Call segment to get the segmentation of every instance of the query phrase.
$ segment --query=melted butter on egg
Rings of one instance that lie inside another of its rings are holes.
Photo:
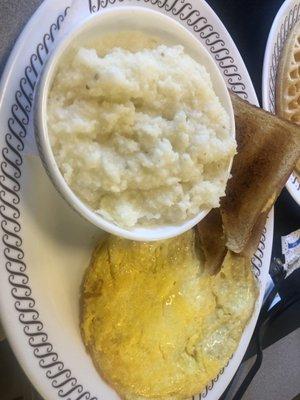
[[[221,270],[217,275],[211,276],[205,269],[194,231],[190,230],[179,237],[159,242],[149,243],[135,242],[111,236],[97,247],[85,278],[82,297],[83,303],[81,324],[83,339],[98,371],[117,391],[122,397],[130,399],[184,399],[200,392],[218,373],[226,364],[238,345],[243,330],[253,311],[257,293],[256,285],[250,266],[242,257],[234,256],[228,253]]]

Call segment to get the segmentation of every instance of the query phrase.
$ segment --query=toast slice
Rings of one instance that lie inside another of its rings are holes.
[[[221,212],[224,232],[226,236],[226,246],[234,252],[241,253],[250,241],[253,230],[265,216],[273,205],[292,171],[300,155],[300,127],[292,123],[271,114],[242,100],[236,94],[231,94],[232,101],[234,109],[236,126],[237,154],[234,159],[231,173],[233,177],[227,182],[226,196],[221,199]]]
[[[211,210],[209,214],[197,224],[196,228],[200,242],[201,248],[203,252],[205,269],[212,275],[214,275],[218,273],[228,252],[226,245],[226,239],[224,234],[220,208]],[[268,212],[264,212],[260,216],[255,226],[253,227],[250,238],[239,255],[250,261],[257,249],[267,220]]]
[[[205,261],[205,268],[212,275],[216,274],[219,270],[222,264],[224,259],[227,252],[225,236],[223,232],[222,217],[221,219],[220,208],[216,209],[212,209],[209,213],[204,219],[200,221],[196,227],[197,231],[200,241],[201,248],[203,252]]]

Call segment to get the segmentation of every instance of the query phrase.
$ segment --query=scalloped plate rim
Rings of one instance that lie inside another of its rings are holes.
[[[4,288],[2,295],[0,293],[0,310],[2,313],[3,324],[8,335],[8,339],[13,348],[22,367],[39,392],[49,400],[56,399],[58,395],[56,389],[52,387],[46,379],[43,370],[37,365],[36,360],[33,356],[31,347],[24,348],[22,344],[24,336],[20,341],[19,334],[15,332],[16,317],[18,315],[10,296],[9,302],[4,296],[4,292],[8,292],[12,289],[7,282],[0,282],[0,287]],[[1,80],[0,86],[2,94],[0,101],[0,118],[3,112],[3,108],[5,108],[4,99],[9,86],[16,88],[13,84],[9,82],[13,70],[16,66],[18,57],[20,57],[22,47],[25,43],[30,32],[35,31],[34,21],[43,15],[52,0],[45,0],[33,15],[16,42],[15,46],[9,58]],[[261,303],[266,282],[267,270],[270,261],[273,235],[273,209],[269,216],[268,227],[265,245],[266,246],[265,253],[261,258],[262,264],[262,272],[260,283],[261,288],[260,295],[260,299],[257,305],[255,313],[258,314]],[[219,27],[226,37],[230,46],[241,65],[245,79],[249,85],[249,95],[255,103],[257,100],[252,84],[248,82],[249,75],[231,38],[227,37],[227,30],[213,11],[209,5],[205,4],[206,9],[210,11],[217,22]],[[200,395],[201,398],[214,399],[222,394],[234,373],[237,368],[233,367],[226,370],[234,369],[224,383],[221,377],[217,384],[212,383],[213,388],[207,387],[206,394]],[[247,338],[242,338],[245,341],[244,346],[248,343],[253,329],[251,328]],[[244,352],[238,350],[240,359],[237,363],[242,359]],[[70,2],[65,0],[65,6]],[[199,4],[203,3],[203,0],[199,0]],[[61,9],[64,8],[60,3]],[[220,381],[223,383],[220,387]],[[6,274],[5,270],[2,274]],[[40,28],[35,29],[40,31]]]

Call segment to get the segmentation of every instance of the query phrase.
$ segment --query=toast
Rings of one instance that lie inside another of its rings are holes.
[[[205,268],[209,273],[210,275],[214,275],[218,273],[228,252],[226,245],[226,241],[224,233],[220,208],[211,210],[209,214],[204,219],[200,221],[196,227],[202,251],[204,256]],[[264,212],[260,216],[255,226],[253,227],[250,238],[239,255],[250,261],[257,249],[267,220],[268,212]],[[236,253],[232,253],[233,258]]]
[[[267,214],[273,205],[287,180],[300,156],[300,127],[281,118],[273,115],[240,99],[236,94],[231,94],[232,101],[234,109],[236,126],[237,154],[234,159],[231,173],[233,177],[227,182],[226,196],[221,199],[221,212],[227,248],[237,253],[241,253],[245,249],[251,238],[253,230]]]
[[[216,274],[219,270],[222,264],[225,257],[227,251],[226,247],[226,243],[225,236],[223,232],[222,220],[219,208],[211,210],[207,216],[202,220],[198,224],[196,228],[199,237],[202,250],[204,255],[205,263],[205,268],[212,275]]]

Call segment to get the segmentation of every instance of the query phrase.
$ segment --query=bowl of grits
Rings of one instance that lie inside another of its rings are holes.
[[[65,200],[86,219],[105,231],[130,239],[145,241],[153,241],[177,236],[194,226],[213,208],[219,206],[220,199],[224,194],[236,146],[233,110],[225,82],[212,57],[196,38],[173,19],[152,10],[138,7],[126,7],[104,11],[88,19],[69,34],[55,50],[47,63],[39,84],[36,107],[36,135],[40,154],[49,176]]]

